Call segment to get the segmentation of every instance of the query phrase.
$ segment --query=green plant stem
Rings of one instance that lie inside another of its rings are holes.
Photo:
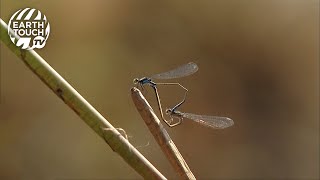
[[[101,137],[105,140],[110,147],[117,153],[137,172],[145,179],[166,179],[151,163],[128,142],[106,119],[95,109],[65,80],[42,58],[34,50],[23,50],[12,43],[8,35],[8,28],[4,21],[0,18],[0,38],[3,43],[26,64],[29,69],[34,73],[61,99],[87,124]]]

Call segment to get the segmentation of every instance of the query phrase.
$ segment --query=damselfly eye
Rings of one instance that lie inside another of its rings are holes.
[[[166,109],[166,114],[171,114],[172,110],[170,109]]]
[[[139,81],[138,77],[137,79],[136,77],[133,81],[134,84],[137,84]]]

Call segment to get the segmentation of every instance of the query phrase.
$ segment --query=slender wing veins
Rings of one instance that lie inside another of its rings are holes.
[[[188,76],[194,73],[198,70],[198,66],[195,63],[191,62],[190,63],[180,66],[175,69],[162,73],[156,74],[152,76],[151,77],[151,78],[158,79],[171,79],[178,78],[186,76]]]
[[[183,117],[190,119],[203,125],[206,126],[217,129],[223,129],[231,126],[234,124],[233,120],[227,117],[212,116],[202,115],[198,115],[190,113],[182,113]]]

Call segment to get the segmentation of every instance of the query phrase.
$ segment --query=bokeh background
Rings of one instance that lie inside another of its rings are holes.
[[[168,70],[191,61],[198,63],[199,71],[192,76],[177,80],[190,90],[186,104],[179,110],[199,114],[230,116],[235,122],[234,126],[224,130],[215,130],[200,126],[187,120],[180,126],[167,129],[195,176],[202,179],[319,179],[319,0],[253,0],[149,1],[145,0],[131,1],[102,0],[84,1],[17,1],[1,0],[1,18],[8,23],[11,15],[19,9],[27,7],[37,8],[47,16],[51,26],[51,32],[45,48],[36,51],[103,115],[115,126],[125,129],[130,138],[131,143],[167,177],[171,179],[178,178],[137,112],[132,102],[129,89],[133,86],[132,81],[135,77],[141,77]],[[137,179],[142,178],[130,167],[68,107],[50,90],[6,47],[1,42],[1,93],[0,116],[0,179]],[[160,92],[165,107],[170,107],[183,97],[183,91],[177,87],[161,87]],[[156,108],[154,94],[150,88],[144,93],[152,105]]]

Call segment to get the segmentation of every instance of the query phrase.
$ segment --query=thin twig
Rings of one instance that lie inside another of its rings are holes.
[[[101,137],[108,143],[112,150],[119,154],[131,167],[143,177],[146,179],[166,179],[144,156],[140,153],[95,109],[65,80],[42,58],[34,50],[23,50],[12,43],[8,35],[8,28],[1,18],[0,21],[0,37],[3,43],[23,61],[45,84],[75,112]]]
[[[142,94],[140,90],[135,87],[131,89],[131,93],[133,101],[136,107],[142,118],[145,122],[151,132],[164,153],[175,170],[179,175],[182,179],[196,179],[194,175],[192,173],[187,164],[178,150],[174,143],[165,129],[149,104],[145,98]]]

